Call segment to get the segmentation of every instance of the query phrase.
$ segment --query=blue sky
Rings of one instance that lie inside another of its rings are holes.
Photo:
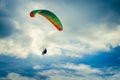
[[[9,1],[5,0],[0,0],[0,79],[21,80],[119,80],[120,78],[120,39],[120,14],[119,5],[120,1],[118,0],[77,0],[73,1],[67,0],[41,0],[37,1],[33,0],[22,0],[18,1],[14,0]],[[48,22],[45,18],[39,15],[32,19],[29,15],[31,11],[38,9],[45,9],[49,10],[53,12],[58,16],[62,23],[63,27],[63,31],[60,32],[55,29],[52,24]],[[44,48],[47,48],[48,52],[46,55],[40,55]]]

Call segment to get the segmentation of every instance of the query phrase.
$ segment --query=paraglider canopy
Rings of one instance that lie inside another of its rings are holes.
[[[45,48],[42,53],[42,55],[46,54],[47,53],[47,49]]]
[[[34,10],[30,12],[30,16],[33,17],[35,17],[36,14],[39,14],[43,16],[50,22],[54,25],[54,28],[55,26],[58,31],[62,31],[63,29],[62,24],[58,17],[53,13],[51,11],[45,10],[40,10],[42,9],[38,10]]]

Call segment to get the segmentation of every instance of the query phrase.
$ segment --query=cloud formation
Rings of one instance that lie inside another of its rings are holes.
[[[20,74],[14,73],[10,73],[8,74],[6,79],[10,80],[8,79],[13,80],[36,80],[36,79],[28,77],[22,76]]]
[[[92,80],[90,79],[95,80],[116,80],[120,78],[119,75],[120,75],[119,72],[120,71],[112,70],[112,68],[106,68],[106,70],[104,70],[96,68],[90,67],[90,66],[85,64],[81,64],[77,65],[72,63],[69,63],[65,64],[58,64],[60,65],[56,64],[55,66],[55,64],[51,66],[57,67],[56,68],[48,70],[42,71],[43,72],[38,72],[38,76],[39,75],[47,76],[49,78],[45,80],[62,80],[60,79],[65,80],[69,80],[67,79],[72,80]]]
[[[96,64],[96,66],[92,66],[95,62],[95,61],[91,64],[79,63],[72,63],[70,60],[69,62],[62,60],[55,62],[53,61],[58,59],[53,59],[52,58],[50,63],[50,59],[46,58],[48,59],[44,62],[42,62],[42,59],[45,60],[46,57],[42,58],[36,58],[36,56],[34,60],[33,58],[19,59],[14,57],[4,56],[1,55],[0,57],[0,61],[1,67],[0,65],[0,70],[2,73],[0,75],[0,79],[11,79],[13,80],[17,78],[19,79],[26,80],[30,79],[37,80],[68,80],[92,80],[119,80],[120,73],[119,64],[117,68],[117,66],[113,66],[107,67],[107,65],[102,67],[96,67],[100,64],[105,64],[104,61],[102,63]],[[103,58],[102,58],[102,59],[106,60]],[[79,58],[78,60],[80,60]],[[97,59],[93,59],[95,60]]]

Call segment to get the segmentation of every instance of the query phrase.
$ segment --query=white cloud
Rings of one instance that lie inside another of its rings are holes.
[[[54,64],[51,66],[55,69],[46,70],[41,72],[38,72],[38,76],[39,75],[47,76],[49,78],[46,80],[119,80],[120,76],[119,77],[120,73],[119,75],[120,71],[119,70],[115,71],[117,70],[113,70],[113,68],[106,68],[105,70],[97,68],[94,68],[89,65],[81,64],[76,65],[72,63],[68,63],[66,64]]]
[[[84,73],[87,72],[87,70],[83,70],[86,71],[84,72],[77,71],[79,72],[75,71],[76,72],[72,71],[67,71],[66,69],[60,70],[61,69],[53,70],[55,69],[51,70],[48,70],[41,72],[38,73],[38,75],[42,75],[50,77],[46,80],[62,80],[60,79],[65,80],[91,80],[89,79],[95,80],[93,79],[98,80],[106,80],[103,78],[99,76],[93,74],[95,73],[88,74]],[[69,68],[68,67],[68,69],[69,69]]]
[[[92,68],[91,66],[83,64],[78,64],[78,65],[71,63],[67,63],[65,64],[54,64],[52,65],[53,67],[62,68],[68,69],[75,70],[79,72],[88,74],[93,73],[97,73],[101,74],[102,73],[99,69],[95,68]]]
[[[33,66],[33,69],[38,70],[38,69],[42,69],[42,66],[40,65],[37,65]]]
[[[25,35],[22,35],[22,32],[21,35],[19,34],[16,35],[15,33],[15,36],[11,36],[11,38],[1,39],[0,40],[0,45],[1,43],[0,49],[0,53],[11,55],[19,57],[23,57],[24,59],[28,54],[29,52],[29,48],[28,48],[30,40],[28,39],[30,38]]]
[[[119,80],[120,76],[120,73],[118,72],[113,75],[109,76],[105,76],[103,77],[99,75],[95,75],[94,73],[89,74],[85,74],[81,72],[82,73],[77,74],[79,73],[72,72],[68,72],[65,70],[56,70],[52,69],[54,70],[46,70],[42,72],[39,72],[38,75],[35,76],[37,76],[41,75],[49,77],[45,80],[62,80],[60,79],[65,80],[92,80],[90,79],[95,80]],[[6,79],[17,80],[15,79],[20,80],[37,80],[35,78],[25,77],[27,76],[22,76],[18,74],[14,73],[9,73],[7,77],[8,78],[4,78]],[[87,71],[86,69],[85,71]]]
[[[102,74],[102,71],[98,69],[90,67],[89,65],[82,64],[76,65],[72,63],[68,63],[66,64],[54,64],[51,66],[58,69],[56,69],[46,70],[42,72],[39,72],[38,75],[44,75],[49,77],[48,80],[62,80],[60,79],[65,80],[87,80],[92,79],[95,80],[93,79],[100,80],[105,80],[101,77],[94,74],[100,74],[98,75]]]
[[[59,75],[55,75],[57,76],[52,76],[48,79],[46,80],[92,80],[90,79],[95,80],[106,80],[104,78],[96,76],[92,76],[86,75],[85,77],[70,75],[72,76],[68,76],[62,75],[63,76]]]
[[[13,73],[9,73],[7,76],[8,80],[10,79],[11,80],[36,80],[36,79],[29,77],[19,75],[21,74]]]
[[[118,25],[113,28],[114,29],[110,28],[109,27],[107,24],[103,25],[102,24],[100,25],[94,25],[87,27],[86,27],[78,32],[75,32],[75,34],[71,34],[69,31],[70,35],[74,35],[70,37],[66,37],[70,40],[67,40],[67,41],[64,45],[63,47],[64,49],[69,51],[70,52],[66,53],[63,54],[68,55],[74,57],[80,57],[84,55],[85,54],[94,54],[100,51],[109,51],[111,47],[113,48],[118,46],[120,45],[119,41],[120,43],[120,37],[118,37],[120,33],[120,26]],[[73,41],[70,41],[71,40]]]

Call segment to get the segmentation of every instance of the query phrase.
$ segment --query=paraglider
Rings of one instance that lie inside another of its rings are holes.
[[[47,53],[47,49],[45,48],[42,53],[42,55],[46,54]]]
[[[33,17],[35,17],[36,14],[39,14],[43,16],[51,22],[57,29],[57,30],[62,31],[63,30],[62,23],[61,22],[55,14],[47,10],[32,10],[34,11],[30,12],[30,16]]]
[[[51,11],[45,10],[39,9],[41,10],[34,10],[30,12],[30,16],[33,17],[34,17],[38,14],[42,15],[44,17],[50,22],[51,22],[58,31],[62,31],[63,29],[62,24],[58,17],[53,13]],[[42,55],[46,54],[47,53],[47,49],[45,48],[42,53]]]

